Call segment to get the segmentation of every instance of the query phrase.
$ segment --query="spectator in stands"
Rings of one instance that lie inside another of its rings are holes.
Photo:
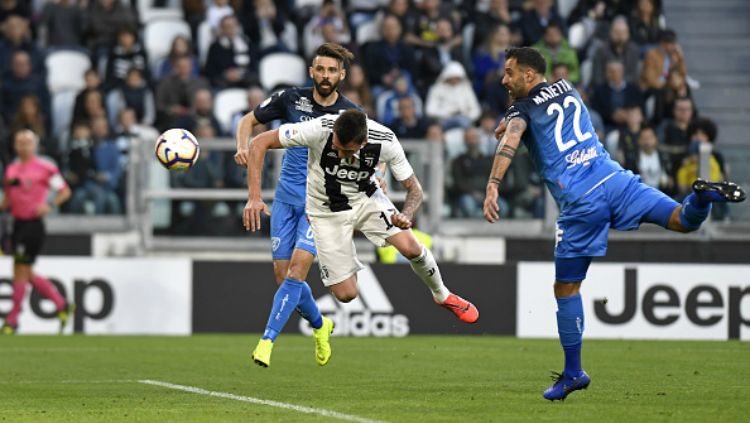
[[[196,91],[201,89],[210,87],[207,81],[201,77],[196,77],[192,75],[192,58],[188,56],[180,56],[172,60],[173,74],[161,80],[158,85],[156,92],[157,126],[160,130],[164,130],[172,126],[177,119],[190,113],[190,105]]]
[[[489,156],[493,156],[495,155],[498,142],[495,135],[495,129],[498,123],[497,114],[485,109],[480,117],[478,130],[480,141],[479,143],[482,153]]]
[[[89,3],[88,20],[88,35],[89,47],[92,52],[94,63],[98,63],[99,58],[105,57],[111,46],[116,42],[115,38],[118,30],[126,26],[135,27],[137,23],[135,14],[129,4],[116,0],[94,0]]]
[[[386,15],[382,22],[381,31],[382,39],[369,43],[362,47],[364,64],[370,86],[385,90],[392,88],[395,80],[402,72],[414,76],[415,62],[415,50],[402,40],[402,28],[399,19],[393,15]]]
[[[619,60],[612,60],[607,63],[606,82],[595,87],[592,102],[592,107],[600,114],[604,121],[606,131],[608,132],[625,123],[627,118],[626,108],[633,106],[642,107],[642,100],[639,88],[634,84],[627,82],[624,78],[624,66]]]
[[[39,22],[40,28],[45,36],[39,37],[46,41],[44,44],[49,47],[79,47],[83,46],[87,19],[85,11],[75,0],[59,0],[45,3]]]
[[[633,12],[630,19],[630,30],[633,41],[641,47],[641,51],[646,51],[654,47],[659,41],[659,37],[660,33],[663,28],[661,22],[662,18],[654,0],[638,0],[636,9]]]
[[[154,96],[146,81],[144,79],[140,70],[136,68],[131,68],[128,72],[123,86],[114,90],[107,95],[107,108],[110,122],[112,126],[115,126],[121,111],[126,108],[132,109],[136,115],[137,122],[144,125],[153,125],[156,116]]]
[[[429,90],[426,101],[425,112],[427,116],[438,120],[446,130],[453,127],[462,127],[467,128],[472,125],[472,122],[479,118],[481,111],[479,103],[464,70],[463,66],[457,62],[450,62],[443,70],[435,84]]]
[[[481,46],[481,43],[485,42],[493,38],[493,34],[496,34],[498,28],[503,27],[507,30],[508,39],[510,42],[510,27],[513,23],[512,15],[508,6],[508,0],[490,0],[488,10],[483,13],[477,13],[476,15],[472,49],[473,50]]]
[[[702,145],[709,145],[710,155],[709,159],[708,180],[713,181],[720,181],[727,180],[729,176],[727,175],[724,158],[719,152],[715,150],[714,145],[718,132],[716,125],[712,120],[705,118],[698,118],[690,123],[687,131],[687,135],[690,142],[688,150],[688,154],[682,162],[676,173],[676,182],[679,196],[683,197],[692,191],[691,187],[694,180],[698,178],[701,173],[700,164],[700,150]]]
[[[399,116],[399,99],[406,97],[411,97],[417,115],[421,117],[423,113],[422,101],[413,88],[406,77],[402,75],[396,81],[393,85],[394,89],[385,91],[378,96],[377,103],[377,115],[380,122],[387,126],[391,124],[395,118]]]
[[[73,122],[85,122],[89,123],[93,121],[94,118],[101,117],[107,117],[106,108],[102,91],[94,89],[85,91],[82,100],[82,109],[74,111]]]
[[[192,72],[192,76],[197,77],[200,71],[200,65],[199,60],[195,53],[193,45],[190,39],[183,35],[177,35],[173,40],[167,57],[162,60],[157,75],[157,79],[164,78],[172,73],[172,60],[180,56],[187,56],[191,57],[193,63]]]
[[[219,37],[211,44],[206,63],[205,72],[214,87],[220,88],[229,87],[244,87],[250,84],[257,83],[257,73],[251,57],[251,46],[248,39],[239,31],[237,19],[232,15],[228,15],[221,20]]]
[[[214,114],[214,106],[213,95],[209,89],[201,89],[195,92],[192,103],[191,113],[180,118],[175,125],[178,127],[187,129],[191,132],[202,126],[209,125],[213,128],[213,133],[222,136],[223,132],[219,123]]]
[[[359,100],[356,101],[346,93],[345,96],[354,102],[362,106],[368,115],[374,116],[375,112],[374,96],[369,84],[365,76],[365,72],[362,65],[358,63],[353,63],[350,66],[345,78],[342,82],[342,92],[349,91],[357,92],[356,93]]]
[[[235,11],[229,3],[229,0],[211,0],[207,8],[206,15],[206,20],[214,34],[218,34],[221,21],[226,16],[234,15]]]
[[[90,91],[98,91],[103,98],[104,93],[101,79],[98,73],[95,69],[91,68],[84,73],[84,78],[85,86],[77,95],[75,101],[73,115],[73,122],[76,122],[80,120],[88,120],[88,118],[82,118],[86,112],[86,100]],[[101,107],[104,107],[103,103]]]
[[[675,100],[673,112],[674,118],[670,120],[665,120],[660,127],[659,134],[661,148],[667,155],[670,160],[672,169],[678,169],[690,146],[690,140],[688,132],[690,124],[695,118],[694,104],[690,98],[682,97]]]
[[[641,87],[644,91],[648,90],[653,91],[657,90],[663,87],[670,71],[674,70],[681,73],[683,77],[687,78],[687,70],[682,49],[677,42],[677,37],[674,31],[668,29],[661,32],[659,40],[659,46],[651,49],[645,55],[641,77]]]
[[[19,16],[14,15],[7,18],[3,26],[3,33],[4,39],[0,40],[0,76],[3,79],[7,78],[12,66],[13,58],[17,52],[26,52],[30,61],[32,73],[38,76],[45,76],[44,59],[43,54],[39,48],[33,43],[29,26],[29,21]]]
[[[451,6],[446,2],[444,3],[439,0],[422,0],[419,7],[414,26],[407,31],[404,36],[405,42],[417,48],[426,48],[433,47],[438,40],[437,23],[439,19],[449,19],[453,26],[454,33],[459,27],[459,23],[451,14]],[[462,39],[461,35],[454,35],[449,42],[450,48],[461,46]]]
[[[644,123],[643,113],[638,106],[626,107],[626,122],[618,127],[617,136],[617,145],[610,145],[608,141],[606,146],[612,156],[626,169],[637,173],[637,168],[639,149],[639,136]]]
[[[247,91],[247,100],[248,108],[244,110],[236,112],[232,117],[231,130],[231,134],[235,134],[237,127],[241,118],[248,113],[255,110],[256,107],[268,97],[265,92],[260,86],[251,86]]]
[[[544,214],[544,198],[541,178],[534,168],[528,151],[525,145],[520,145],[514,159],[504,177],[499,202],[501,214],[506,212],[506,216],[516,218],[542,218]]]
[[[592,61],[592,75],[591,86],[593,87],[605,83],[608,63],[613,60],[618,60],[624,65],[624,79],[631,84],[637,83],[639,78],[638,72],[639,68],[639,60],[640,54],[638,46],[630,40],[630,34],[626,19],[621,16],[617,16],[613,21],[609,33],[609,42],[600,44],[598,48],[594,51]]]
[[[553,4],[553,0],[532,0],[532,8],[524,13],[520,21],[521,28],[524,42],[524,45],[534,45],[543,37],[545,28],[552,22],[556,23],[559,28],[565,29],[564,24]]]
[[[652,126],[646,126],[641,129],[638,138],[638,147],[636,167],[633,171],[639,175],[644,183],[657,188],[669,195],[673,195],[674,191],[674,180],[670,175],[672,174],[670,163],[666,156],[658,150],[658,139]]]
[[[428,125],[427,119],[417,114],[417,108],[413,97],[406,96],[398,99],[398,116],[393,120],[389,126],[394,132],[399,139],[422,139],[426,136]]]
[[[150,75],[147,56],[145,50],[138,41],[136,32],[133,28],[125,27],[119,30],[116,37],[116,44],[110,48],[105,75],[105,90],[107,91],[124,86],[127,75],[130,69],[138,69],[141,73],[141,77],[148,81],[148,75]]]
[[[122,201],[117,195],[123,172],[122,163],[119,149],[114,138],[110,133],[108,122],[105,117],[95,117],[91,123],[92,135],[94,142],[92,151],[92,155],[96,172],[96,182],[100,191],[100,203],[97,208],[97,213],[114,214],[122,214]]]
[[[567,64],[563,63],[553,63],[551,73],[552,71],[550,82],[556,82],[562,79],[569,80],[569,68]]]
[[[456,200],[453,208],[458,217],[466,217],[473,218],[481,216],[486,188],[486,176],[491,170],[493,156],[489,156],[482,153],[479,143],[480,141],[479,132],[476,128],[470,127],[465,130],[464,135],[465,152],[456,157],[451,164],[451,171]],[[507,214],[507,203],[500,207],[506,210],[505,217]]]
[[[241,19],[244,29],[246,35],[250,41],[259,51],[258,57],[260,58],[266,54],[279,51],[286,52],[290,50],[283,40],[283,35],[285,28],[287,18],[284,14],[279,12],[272,0],[244,0],[243,2]]]
[[[416,26],[418,17],[412,8],[410,0],[390,0],[385,10],[378,13],[375,19],[375,21],[381,24],[384,18],[384,16],[391,15],[396,17],[401,25],[402,34],[407,34],[412,32]]]
[[[592,46],[606,40],[611,21],[618,15],[631,12],[626,3],[633,0],[579,0],[577,4],[567,17],[567,25],[572,28],[574,24],[582,25],[584,30],[583,35],[586,40],[586,44]],[[587,48],[585,44],[583,47]]]
[[[450,19],[446,18],[439,18],[436,23],[436,35],[437,37],[432,46],[428,47],[422,48],[421,59],[418,66],[419,72],[419,77],[416,82],[418,87],[422,93],[425,93],[430,86],[434,84],[443,69],[451,62],[459,62],[465,69],[464,58],[460,43],[456,44],[453,40],[455,39],[453,25]]]
[[[58,159],[58,152],[54,140],[54,134],[49,133],[50,123],[48,117],[44,115],[41,109],[39,100],[35,95],[28,94],[21,97],[17,112],[10,126],[11,133],[15,134],[20,131],[26,129],[30,130],[36,134],[39,138],[38,149],[39,154],[49,156],[56,160]]]
[[[567,39],[563,36],[561,27],[556,22],[550,22],[544,29],[543,38],[533,46],[545,57],[547,65],[546,76],[552,78],[552,63],[565,63],[568,67],[570,81],[576,85],[580,80],[579,64],[576,51],[569,46]]]
[[[312,57],[317,47],[326,42],[323,32],[325,26],[330,24],[329,31],[332,29],[336,39],[331,41],[344,45],[351,41],[351,36],[348,25],[346,16],[343,11],[339,9],[333,0],[324,0],[318,14],[314,16],[305,26],[303,34],[305,57]],[[332,34],[328,34],[329,39]]]
[[[666,119],[670,119],[674,117],[673,113],[674,103],[677,98],[683,97],[692,98],[690,88],[684,75],[676,69],[672,69],[669,73],[666,84],[662,88],[658,90],[654,96],[654,107],[652,121],[653,125],[657,125]]]
[[[15,15],[23,18],[29,20],[32,18],[31,2],[20,0],[2,0],[0,3],[0,25],[4,23],[8,18]]]
[[[74,122],[68,144],[68,150],[65,169],[63,173],[72,190],[72,196],[67,209],[72,213],[81,214],[86,212],[86,202],[93,202],[91,213],[96,212],[96,206],[103,207],[100,192],[96,183],[96,172],[94,164],[92,151],[94,142],[91,136],[91,130],[87,123],[81,122]]]
[[[0,93],[0,101],[2,105],[2,114],[8,123],[13,119],[17,110],[21,98],[25,95],[29,94],[34,96],[39,99],[42,111],[47,116],[50,110],[49,99],[49,94],[47,89],[46,82],[43,77],[32,72],[32,60],[29,54],[23,50],[18,50],[13,55],[11,61],[11,69],[9,74],[3,78]],[[9,20],[14,20],[12,16]]]
[[[481,99],[484,99],[485,93],[485,88],[501,80],[504,74],[505,58],[505,50],[510,47],[510,30],[508,26],[504,24],[499,24],[488,35],[484,43],[477,51],[474,55],[473,60],[474,73],[473,84],[474,90]]]

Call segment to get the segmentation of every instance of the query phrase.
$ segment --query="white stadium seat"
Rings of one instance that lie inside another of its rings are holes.
[[[184,16],[180,1],[170,0],[166,8],[157,8],[152,6],[154,0],[137,0],[137,6],[140,22],[146,24],[151,21],[160,19],[183,20]]]
[[[240,88],[230,88],[219,91],[216,95],[214,103],[214,115],[221,126],[223,131],[228,133],[231,129],[232,117],[237,112],[244,110],[248,108],[247,97],[247,91]]]
[[[87,69],[91,68],[91,64],[89,56],[79,51],[71,50],[58,50],[48,54],[45,60],[47,72],[47,85],[51,95],[66,90],[73,90],[77,91],[83,89],[85,85],[84,75]]]
[[[465,128],[454,128],[445,132],[444,136],[445,138],[445,150],[447,157],[447,162],[450,162],[458,156],[466,151],[466,147],[464,141],[464,136]]]
[[[185,22],[180,20],[173,20],[156,20],[148,22],[145,27],[143,33],[143,44],[151,62],[156,64],[161,59],[167,56],[174,38],[181,34],[191,40],[191,33],[189,25]]]
[[[201,67],[204,67],[207,59],[208,52],[212,43],[214,38],[209,22],[205,20],[198,26],[197,35],[198,39],[196,45],[198,52]]]
[[[381,24],[379,21],[371,21],[360,24],[357,28],[356,32],[356,36],[357,42],[360,46],[370,41],[377,41],[381,39],[381,34],[380,30]]]
[[[279,85],[283,84],[293,86],[304,85],[307,79],[307,67],[305,61],[299,56],[295,54],[285,53],[274,53],[266,56],[260,61],[259,68],[259,75],[261,84],[264,89],[269,92]]]

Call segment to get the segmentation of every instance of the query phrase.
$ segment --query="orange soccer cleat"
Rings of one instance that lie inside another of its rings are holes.
[[[451,311],[461,320],[467,323],[474,323],[478,320],[479,314],[478,309],[470,302],[457,295],[451,293],[442,304],[436,301],[437,304]]]

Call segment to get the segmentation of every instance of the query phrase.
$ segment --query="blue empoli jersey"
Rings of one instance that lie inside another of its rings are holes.
[[[254,115],[257,121],[264,124],[280,118],[283,123],[295,123],[308,120],[328,114],[337,114],[347,109],[360,107],[340,94],[333,105],[326,107],[317,104],[313,98],[313,87],[301,88],[295,87],[277,92],[260,104],[254,111]],[[308,147],[294,147],[286,150],[282,162],[282,167],[280,179],[277,184],[275,200],[290,204],[304,207],[306,190]]]
[[[553,84],[541,83],[532,89],[527,97],[516,100],[507,112],[506,119],[520,118],[526,121],[527,127],[522,139],[537,170],[542,176],[552,195],[561,208],[573,202],[602,182],[607,177],[617,171],[622,170],[621,166],[612,159],[599,141],[591,123],[588,111],[575,88],[567,81],[561,80]]]

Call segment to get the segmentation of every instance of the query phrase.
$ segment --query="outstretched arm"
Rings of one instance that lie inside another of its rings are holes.
[[[484,217],[491,223],[496,222],[499,218],[499,207],[497,203],[499,186],[513,159],[527,125],[526,120],[519,118],[513,118],[508,122],[497,149],[493,165],[486,188],[486,194],[483,210]],[[498,129],[502,126],[502,122]]]
[[[236,164],[243,167],[247,167],[247,159],[246,159],[249,148],[250,135],[252,134],[253,127],[258,123],[253,111],[251,111],[243,116],[240,120],[238,124],[235,136],[237,150],[234,159]]]
[[[283,147],[279,139],[279,134],[278,129],[264,132],[253,139],[250,143],[249,149],[245,157],[248,164],[248,200],[243,213],[243,224],[246,230],[255,231],[260,230],[260,213],[262,211],[269,215],[268,208],[261,198],[261,173],[266,153],[269,148],[278,149]]]
[[[415,174],[413,174],[408,178],[400,183],[407,191],[406,197],[401,212],[394,214],[391,218],[392,224],[402,229],[407,229],[411,228],[414,216],[421,204],[423,199],[423,191],[420,183]]]

